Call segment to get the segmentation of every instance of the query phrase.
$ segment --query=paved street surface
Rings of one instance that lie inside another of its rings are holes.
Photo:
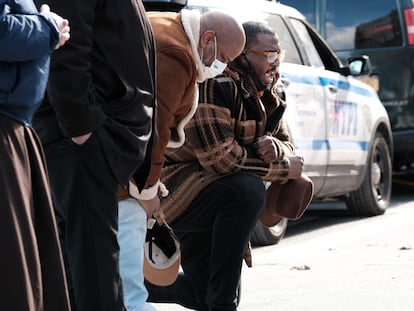
[[[385,215],[371,218],[352,218],[341,215],[341,203],[327,204],[339,210],[323,211],[324,206],[313,205],[310,211],[299,222],[289,225],[287,234],[278,245],[255,248],[253,252],[254,268],[244,266],[242,276],[242,298],[238,311],[307,311],[409,311],[414,310],[414,187],[404,195],[393,197],[392,207],[388,209]],[[160,311],[181,311],[187,309],[171,304],[153,304]]]

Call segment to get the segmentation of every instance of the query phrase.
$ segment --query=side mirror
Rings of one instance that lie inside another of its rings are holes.
[[[362,55],[364,56],[349,58],[348,61],[349,73],[353,76],[357,76],[370,75],[372,71],[372,66],[369,57],[366,55]]]

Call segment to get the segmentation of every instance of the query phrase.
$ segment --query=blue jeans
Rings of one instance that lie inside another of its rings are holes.
[[[151,311],[156,309],[146,302],[148,293],[144,284],[143,267],[143,260],[144,252],[143,247],[145,240],[147,224],[147,217],[144,210],[135,199],[130,198],[119,202],[118,231],[118,243],[120,247],[120,271],[124,292],[124,302],[128,311]]]

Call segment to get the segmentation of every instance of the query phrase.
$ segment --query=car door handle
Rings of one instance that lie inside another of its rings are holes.
[[[290,84],[290,80],[289,80],[285,78],[281,78],[280,80],[284,87],[287,88]]]
[[[328,85],[328,88],[331,93],[336,94],[338,92],[338,88],[336,86],[332,85]]]

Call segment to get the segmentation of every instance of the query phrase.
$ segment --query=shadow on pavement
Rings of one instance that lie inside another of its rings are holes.
[[[313,202],[301,219],[294,221],[290,221],[285,236],[287,237],[315,230],[333,225],[349,222],[364,218],[365,217],[357,217],[351,216],[348,212],[343,200],[329,199],[318,202]],[[414,174],[407,175],[402,175],[394,176],[393,181],[391,202],[408,201],[414,201]]]

